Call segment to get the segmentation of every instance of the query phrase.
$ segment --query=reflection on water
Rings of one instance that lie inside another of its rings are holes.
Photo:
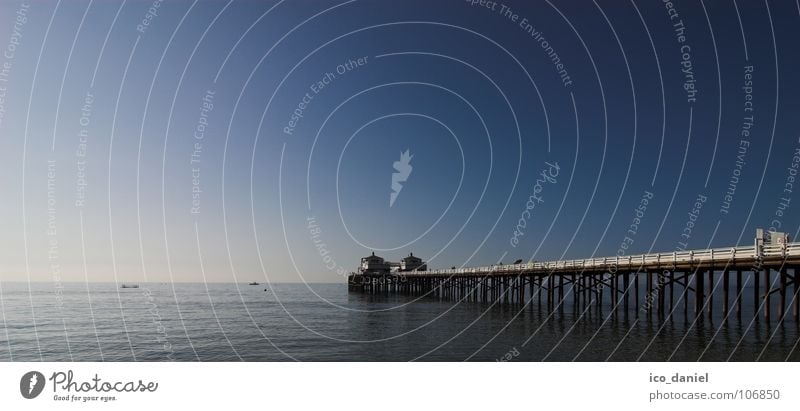
[[[768,323],[760,315],[753,318],[753,303],[745,297],[741,320],[733,313],[726,321],[716,306],[712,318],[684,317],[681,303],[672,318],[665,320],[630,307],[627,313],[620,309],[612,316],[609,307],[574,307],[569,301],[553,314],[538,306],[496,305],[349,293],[345,284],[285,284],[253,286],[230,284],[141,284],[141,289],[120,289],[110,284],[65,284],[58,294],[51,283],[32,284],[2,283],[0,329],[0,360],[7,361],[132,361],[279,361],[283,360],[324,361],[457,361],[466,360],[493,361],[503,358],[513,361],[636,361],[726,361],[767,361],[800,360],[798,324],[790,315],[784,324]]]

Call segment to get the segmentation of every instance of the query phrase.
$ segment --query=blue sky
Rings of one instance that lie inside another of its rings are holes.
[[[788,180],[797,170],[798,128],[798,60],[794,51],[800,9],[790,2],[676,2],[672,11],[659,2],[498,2],[494,7],[462,1],[329,1],[273,2],[103,1],[0,2],[0,47],[17,46],[0,63],[6,64],[0,142],[3,200],[0,204],[0,273],[5,281],[277,281],[340,282],[370,250],[393,260],[413,251],[436,267],[613,255],[627,242],[626,254],[751,243],[755,228],[775,226],[794,235],[799,222]],[[393,164],[406,149],[412,154],[410,173],[391,207]],[[536,186],[547,163],[559,165],[558,175]],[[632,235],[629,231],[644,196],[650,199]],[[78,191],[86,195],[83,205],[75,204]],[[16,22],[22,7],[25,24]],[[535,207],[525,205],[536,194]]]

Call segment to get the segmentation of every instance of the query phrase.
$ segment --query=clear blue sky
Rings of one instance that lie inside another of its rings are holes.
[[[371,251],[393,260],[412,252],[440,267],[623,254],[751,243],[756,226],[796,233],[800,220],[795,205],[800,197],[786,181],[797,170],[798,128],[798,5],[791,2],[675,2],[672,10],[659,2],[513,1],[471,5],[464,1],[322,1],[214,2],[72,1],[0,2],[0,78],[0,188],[0,273],[3,281],[290,281],[337,282]],[[411,171],[390,207],[394,164],[409,150]],[[651,196],[639,222],[632,228],[642,198]],[[541,177],[548,163],[558,165],[558,176]]]

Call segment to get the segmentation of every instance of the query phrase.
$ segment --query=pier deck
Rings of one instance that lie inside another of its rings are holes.
[[[419,271],[397,272],[386,274],[352,273],[348,278],[349,290],[354,292],[407,294],[459,300],[521,304],[546,304],[548,309],[562,307],[568,299],[575,305],[608,304],[615,310],[619,307],[628,310],[629,304],[648,313],[655,312],[662,316],[682,312],[688,315],[691,299],[694,314],[701,315],[706,311],[711,317],[714,307],[714,294],[721,294],[720,308],[725,317],[732,314],[741,316],[743,294],[748,286],[752,286],[754,314],[763,311],[765,319],[770,320],[773,305],[777,305],[777,319],[783,321],[791,307],[793,319],[800,319],[800,276],[796,273],[800,263],[800,243],[767,244],[757,239],[755,245],[662,253],[539,262]],[[647,282],[645,288],[639,285],[640,280]],[[742,274],[749,274],[743,285]],[[773,294],[777,294],[777,301],[771,301]]]

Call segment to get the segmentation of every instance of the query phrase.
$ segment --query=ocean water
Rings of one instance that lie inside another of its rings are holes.
[[[398,296],[381,296],[347,292],[346,284],[278,284],[251,286],[244,284],[178,284],[142,283],[138,289],[120,289],[116,284],[62,284],[2,282],[0,292],[0,361],[427,361],[493,361],[503,358],[513,361],[698,361],[800,361],[800,326],[790,315],[782,325],[774,320],[768,324],[761,315],[753,317],[752,293],[746,290],[742,318],[723,318],[718,295],[713,319],[684,318],[681,304],[672,319],[662,320],[630,307],[627,313],[619,308],[614,316],[608,305],[602,309],[576,307],[569,301],[553,314],[536,305],[500,305]]]

